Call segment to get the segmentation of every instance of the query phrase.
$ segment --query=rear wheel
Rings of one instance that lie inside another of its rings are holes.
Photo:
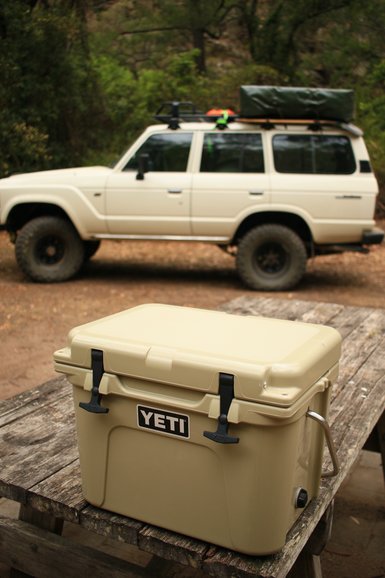
[[[78,273],[84,261],[84,246],[82,241],[71,223],[59,217],[47,216],[42,216],[29,221],[21,230],[17,236],[15,248],[17,262],[22,271],[33,281],[48,283],[66,281]]]
[[[282,225],[269,224],[256,227],[248,232],[239,242],[236,263],[238,272],[243,282],[253,290],[267,290],[274,291],[290,289],[296,285],[304,275],[306,268],[307,255],[305,245],[299,236],[290,229]]]

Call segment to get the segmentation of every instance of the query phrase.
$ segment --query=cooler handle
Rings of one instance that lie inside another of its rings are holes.
[[[228,434],[229,425],[228,418],[228,414],[231,403],[234,397],[234,375],[223,373],[219,373],[219,386],[220,408],[220,414],[218,418],[217,428],[216,432],[204,431],[203,436],[217,443],[226,444],[235,444],[239,443],[239,438]]]
[[[102,396],[99,391],[99,386],[104,373],[103,352],[104,351],[93,349],[91,351],[91,360],[92,378],[93,382],[90,401],[86,403],[82,402],[79,403],[79,407],[87,411],[92,413],[105,414],[109,412],[108,408],[101,406],[101,402]]]
[[[321,477],[334,477],[339,473],[340,469],[339,461],[336,452],[329,425],[325,418],[319,414],[311,410],[307,410],[306,416],[314,420],[319,424],[320,424],[324,432],[329,452],[331,457],[333,468],[331,471],[322,472]]]

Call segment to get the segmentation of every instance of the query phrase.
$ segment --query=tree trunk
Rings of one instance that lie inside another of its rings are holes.
[[[196,63],[199,73],[204,74],[206,71],[206,65],[205,42],[205,33],[203,29],[197,28],[192,29],[193,37],[193,45],[195,49],[199,50],[199,54],[195,58]]]

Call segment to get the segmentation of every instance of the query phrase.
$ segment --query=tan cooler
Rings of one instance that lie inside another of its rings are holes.
[[[284,545],[287,532],[308,503],[318,493],[325,433],[329,434],[326,419],[330,387],[337,377],[341,338],[334,329],[318,325],[155,304],[140,306],[73,329],[69,335],[69,346],[55,353],[56,370],[66,374],[73,385],[84,496],[93,505],[248,554],[267,554],[277,551]]]

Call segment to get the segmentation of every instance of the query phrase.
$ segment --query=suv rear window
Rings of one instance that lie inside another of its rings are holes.
[[[138,170],[138,159],[141,154],[147,154],[149,157],[149,171],[168,172],[186,172],[192,138],[192,133],[167,133],[161,134],[151,135],[128,162],[123,171]]]
[[[323,174],[352,174],[356,169],[356,164],[350,140],[346,136],[332,135],[277,135],[273,137],[273,149],[275,169],[279,172],[284,173]]]
[[[264,161],[261,134],[243,133],[216,133],[205,133],[204,140],[200,169],[201,172],[239,173],[264,173]]]

